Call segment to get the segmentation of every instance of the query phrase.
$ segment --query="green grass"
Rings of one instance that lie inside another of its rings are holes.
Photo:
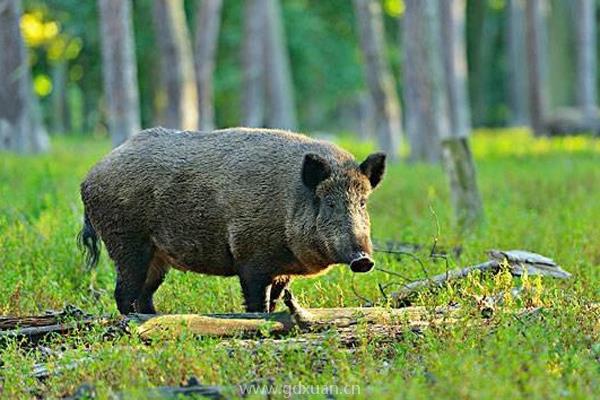
[[[439,167],[403,164],[391,167],[382,187],[373,195],[370,205],[374,238],[424,244],[423,259],[435,236],[444,249],[461,244],[464,250],[459,260],[450,259],[452,265],[470,265],[484,260],[487,249],[527,249],[552,257],[575,276],[570,281],[541,280],[541,291],[509,306],[507,310],[529,304],[549,306],[543,317],[521,323],[500,309],[488,325],[466,323],[427,330],[421,336],[408,332],[391,345],[364,338],[353,351],[346,351],[335,332],[328,333],[326,342],[318,347],[266,343],[250,346],[184,334],[166,342],[145,344],[131,335],[111,340],[102,338],[102,326],[69,338],[54,337],[44,345],[53,351],[49,354],[10,341],[0,345],[0,396],[5,398],[58,397],[73,393],[81,383],[93,383],[102,399],[117,391],[127,390],[134,397],[143,387],[178,384],[193,374],[204,384],[235,385],[273,377],[276,384],[360,386],[359,398],[590,398],[600,391],[600,315],[585,309],[586,304],[600,299],[600,142],[582,137],[562,139],[534,139],[524,131],[479,131],[472,141],[487,218],[484,226],[472,236],[461,240],[452,226],[447,185]],[[70,138],[55,140],[52,154],[33,157],[0,154],[0,314],[28,315],[73,304],[93,314],[117,313],[112,297],[115,271],[104,251],[97,271],[87,273],[74,240],[82,222],[78,186],[88,169],[110,149],[107,140]],[[237,280],[171,272],[156,296],[157,309],[166,313],[241,311],[242,300]],[[356,306],[363,302],[352,291],[353,277],[348,268],[341,266],[316,279],[297,280],[291,288],[302,304],[313,307]],[[512,285],[504,279],[474,279],[419,298],[416,303],[430,306],[459,302],[467,314],[476,311],[477,295],[494,292]],[[359,294],[377,302],[383,302],[377,284],[396,280],[391,276],[376,272],[353,279]],[[378,264],[412,278],[424,277],[419,265],[407,258],[396,259],[378,253]],[[30,377],[33,364],[43,361],[58,373],[42,382]],[[340,143],[362,158],[373,146],[344,139]],[[429,274],[444,271],[444,262],[426,261]],[[83,359],[75,369],[60,368]],[[534,287],[540,282],[532,278],[527,282]]]

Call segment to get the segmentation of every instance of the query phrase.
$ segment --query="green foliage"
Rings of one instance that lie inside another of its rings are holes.
[[[121,389],[142,398],[142,387],[179,384],[192,374],[205,384],[234,385],[273,378],[276,385],[360,385],[359,398],[589,398],[598,392],[600,333],[598,313],[584,309],[584,303],[600,300],[600,226],[597,222],[600,211],[600,144],[590,139],[534,139],[525,132],[478,132],[472,140],[488,222],[479,233],[461,243],[464,248],[460,259],[450,256],[450,266],[475,264],[485,259],[484,250],[523,248],[551,256],[575,276],[570,282],[524,277],[521,283],[529,290],[522,303],[509,304],[493,315],[491,324],[463,324],[433,328],[418,335],[409,331],[390,345],[362,338],[352,352],[346,351],[335,331],[329,334],[324,344],[318,347],[290,343],[285,345],[266,342],[253,346],[184,334],[171,341],[145,345],[133,336],[110,340],[103,338],[101,325],[67,339],[56,337],[45,345],[57,353],[43,354],[37,350],[25,350],[12,341],[0,346],[2,393],[3,398],[26,398],[41,394],[50,398],[71,394],[81,383],[94,383],[102,399]],[[74,304],[93,314],[117,312],[112,298],[114,270],[104,251],[97,271],[87,273],[75,242],[82,215],[77,186],[87,171],[110,147],[105,140],[69,138],[54,141],[53,153],[45,156],[27,157],[4,154],[0,158],[0,265],[3,283],[0,287],[0,314],[33,314]],[[436,167],[424,165],[393,166],[370,202],[374,238],[423,244],[425,248],[419,253],[429,274],[443,272],[444,262],[427,259],[433,237],[438,237],[440,247],[448,249],[458,244],[458,236],[450,225],[451,214],[444,174]],[[172,272],[157,294],[156,306],[166,313],[241,311],[241,299],[238,280]],[[352,286],[364,297],[383,303],[377,284],[400,279],[378,272],[354,277],[346,266],[338,266],[325,276],[294,281],[292,289],[302,304],[313,307],[356,306],[363,302],[355,296]],[[493,279],[476,276],[440,291],[419,296],[418,304],[429,306],[460,302],[476,319],[478,298],[510,288],[512,280],[504,274]],[[411,258],[398,259],[378,252],[377,264],[413,279],[424,276],[421,267]],[[526,305],[548,305],[543,318],[521,321],[504,312]],[[55,374],[42,382],[30,377],[34,363],[45,362]],[[345,138],[340,142],[361,157],[371,150]],[[511,146],[504,145],[507,136],[512,135]],[[67,367],[77,361],[77,368]]]

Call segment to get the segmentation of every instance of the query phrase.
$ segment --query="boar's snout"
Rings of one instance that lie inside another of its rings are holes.
[[[374,266],[374,262],[372,258],[368,254],[364,252],[358,252],[353,254],[352,259],[350,262],[350,267],[353,272],[358,273],[364,273],[368,272],[372,270]]]

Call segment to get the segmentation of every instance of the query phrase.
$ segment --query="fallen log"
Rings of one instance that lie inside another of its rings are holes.
[[[563,269],[550,258],[535,253],[522,250],[512,250],[508,251],[498,250],[491,250],[487,253],[491,259],[485,262],[475,265],[463,268],[453,269],[441,274],[436,275],[432,277],[419,280],[403,285],[400,289],[392,294],[392,298],[397,306],[401,306],[410,304],[410,300],[419,292],[426,289],[432,289],[441,287],[450,282],[467,277],[470,274],[476,272],[483,272],[498,273],[504,264],[514,276],[522,276],[525,272],[530,276],[534,276],[538,275],[564,279],[570,278],[571,274]]]
[[[434,309],[422,307],[389,308],[377,307],[327,308],[305,309],[299,306],[287,290],[283,298],[290,312],[262,313],[219,314],[198,315],[194,314],[172,315],[136,315],[131,317],[141,323],[136,332],[144,339],[162,339],[176,336],[184,331],[203,336],[238,337],[277,336],[295,331],[302,333],[317,332],[332,328],[341,329],[353,329],[361,325],[368,325],[371,332],[387,333],[408,329],[418,329],[437,323],[451,323],[456,321],[458,307],[438,307]]]

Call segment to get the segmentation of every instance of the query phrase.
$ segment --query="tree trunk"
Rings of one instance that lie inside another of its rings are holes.
[[[455,137],[451,136],[442,140],[443,163],[450,186],[451,200],[454,212],[456,225],[461,233],[471,233],[480,225],[483,220],[484,214],[482,202],[477,183],[477,178],[474,160],[470,148],[468,137]]]
[[[547,116],[554,115],[555,109],[571,106],[575,103],[575,93],[574,86],[576,69],[575,64],[576,56],[575,47],[575,28],[573,23],[575,16],[575,2],[562,0],[545,0],[547,9],[545,25],[548,31],[542,36],[544,49],[547,49],[546,59],[542,65],[545,69],[547,86]]]
[[[131,15],[131,5],[129,0],[99,0],[102,60],[104,88],[108,118],[108,124],[113,146],[115,148],[140,130],[140,113],[137,74]]]
[[[63,134],[65,133],[66,109],[66,78],[67,64],[66,60],[62,59],[53,62],[51,66],[53,87],[51,96],[52,108],[52,113],[51,117],[52,129],[53,133]]]
[[[544,74],[545,54],[543,46],[543,39],[544,21],[542,0],[527,0],[526,7],[527,33],[526,31],[527,54],[528,76],[529,85],[528,92],[530,115],[532,128],[537,136],[545,134],[544,121],[546,110],[546,92]]]
[[[21,4],[20,0],[0,0],[0,150],[7,150],[22,153],[35,153],[49,150],[49,140],[46,132],[42,124],[32,88],[32,82],[24,44],[20,30]]]
[[[164,100],[164,120],[162,124],[169,128],[189,130],[195,130],[198,126],[198,98],[196,88],[196,80],[194,72],[194,63],[191,43],[184,10],[183,0],[155,0],[153,11],[159,50],[161,81],[165,95],[160,95]]]
[[[452,202],[457,224],[461,232],[469,232],[481,221],[483,213],[477,184],[473,158],[469,148],[468,135],[470,130],[468,120],[468,104],[466,92],[466,73],[460,73],[466,66],[465,56],[463,26],[465,7],[463,0],[407,0],[404,25],[405,55],[405,76],[407,118],[411,121],[407,126],[411,145],[411,153],[415,149],[422,151],[416,155],[430,161],[441,159],[449,181]],[[420,159],[411,154],[413,159]],[[434,154],[432,147],[438,152]]]
[[[261,0],[261,4],[265,11],[265,54],[266,76],[267,100],[268,104],[267,125],[272,128],[295,130],[297,125],[296,112],[294,98],[294,91],[290,67],[289,57],[287,51],[285,33],[283,28],[280,4],[279,0]]]
[[[446,88],[448,96],[448,102],[450,117],[450,125],[453,136],[460,137],[468,137],[471,129],[469,103],[467,91],[467,68],[465,44],[465,24],[466,0],[439,0],[440,8],[442,53],[446,79]]]
[[[365,89],[359,93],[358,98],[359,129],[360,129],[358,137],[362,141],[366,141],[375,137],[376,136],[377,122],[377,114],[372,96]]]
[[[445,72],[444,76],[448,106],[450,130],[439,130],[441,140],[443,161],[444,167],[449,180],[452,203],[455,214],[457,225],[462,232],[469,232],[478,226],[483,218],[483,207],[477,184],[475,167],[468,140],[471,128],[470,121],[469,104],[466,91],[467,77],[464,22],[465,18],[465,0],[439,0],[441,29],[441,52]]]
[[[525,63],[526,53],[523,43],[525,20],[523,5],[523,0],[508,0],[507,6],[508,14],[506,18],[506,32],[508,77],[507,81],[508,91],[507,95],[510,114],[509,119],[509,123],[514,126],[528,125],[529,121],[526,98],[527,96],[527,76]]]
[[[378,133],[379,148],[387,153],[391,161],[398,160],[398,148],[401,137],[401,112],[394,79],[391,73],[385,54],[385,40],[381,7],[378,0],[354,0],[354,6],[361,46],[364,60],[364,71],[367,84],[375,106],[378,120],[381,127]]]
[[[577,61],[576,66],[577,70],[576,77],[576,98],[577,104],[587,121],[592,122],[597,116],[597,83],[596,79],[597,67],[596,12],[595,0],[576,0],[576,47]]]
[[[405,0],[406,7],[403,21],[404,79],[404,94],[406,126],[407,134],[410,144],[410,161],[438,162],[441,158],[440,137],[448,135],[449,125],[442,66],[442,59],[440,53],[440,37],[437,0]]]
[[[197,82],[199,119],[198,128],[203,131],[211,131],[215,128],[214,111],[213,88],[213,77],[218,39],[218,35],[220,23],[220,15],[222,4],[222,0],[205,0],[198,5],[197,20],[195,53],[195,59]]]
[[[265,101],[264,96],[265,92],[264,87],[265,82],[264,69],[264,62],[265,42],[263,38],[265,34],[264,27],[266,15],[265,14],[264,0],[246,0],[244,7],[244,30],[242,56],[243,70],[242,104],[242,125],[250,127],[261,127],[264,123],[264,109]]]
[[[467,23],[469,27],[469,34],[467,38],[469,41],[469,76],[469,86],[470,98],[472,101],[472,118],[474,126],[481,126],[485,124],[487,120],[487,93],[486,89],[487,85],[487,67],[490,67],[484,63],[488,57],[488,53],[487,48],[491,47],[491,31],[493,27],[491,23],[491,18],[487,10],[487,1],[469,1],[468,6],[469,10]]]

